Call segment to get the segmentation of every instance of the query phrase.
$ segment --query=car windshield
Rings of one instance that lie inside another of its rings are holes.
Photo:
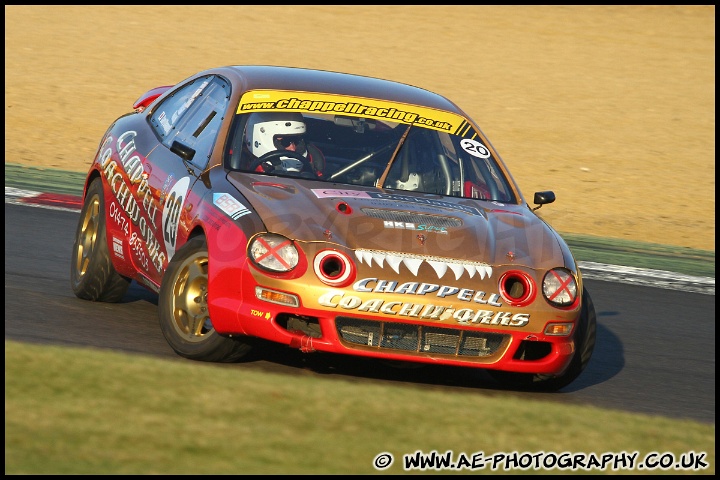
[[[230,169],[269,175],[299,177],[335,183],[504,202],[513,202],[514,195],[508,181],[477,133],[467,125],[462,136],[410,123],[397,122],[369,117],[331,114],[293,112],[282,119],[282,114],[272,116],[262,112],[260,120],[253,118],[254,113],[237,115],[227,153]]]

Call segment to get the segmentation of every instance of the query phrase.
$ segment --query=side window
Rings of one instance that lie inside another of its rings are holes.
[[[226,113],[230,96],[230,85],[223,78],[210,76],[198,79],[182,87],[176,92],[165,100],[152,115],[151,120],[152,125],[164,145],[169,149],[175,140],[196,151],[191,162],[201,168],[205,168],[213,149],[221,123]]]

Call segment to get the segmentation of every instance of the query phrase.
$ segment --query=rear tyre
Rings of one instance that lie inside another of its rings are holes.
[[[586,368],[591,358],[596,343],[596,314],[594,305],[588,291],[584,289],[582,299],[582,308],[575,335],[575,352],[568,368],[562,375],[558,376],[498,371],[488,370],[488,374],[497,381],[508,387],[526,390],[550,392],[559,390],[573,382]]]
[[[207,244],[204,237],[196,237],[191,239],[173,256],[163,277],[158,300],[160,328],[168,343],[178,355],[195,360],[213,362],[235,362],[251,351],[251,345],[240,340],[222,336],[215,331],[210,318],[207,305],[208,285],[208,257]]]
[[[71,284],[73,291],[78,298],[92,301],[113,302],[118,302],[123,298],[129,287],[131,279],[119,275],[113,266],[109,252],[106,229],[106,219],[103,188],[101,179],[97,178],[89,185],[78,223],[72,252],[71,269]]]

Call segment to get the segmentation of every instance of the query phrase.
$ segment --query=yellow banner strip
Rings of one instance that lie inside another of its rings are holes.
[[[453,113],[420,106],[374,99],[328,94],[291,91],[254,90],[245,93],[239,103],[237,114],[264,111],[286,111],[290,112],[336,114],[347,116],[364,117],[420,126],[454,134],[458,132],[465,122],[464,118]]]

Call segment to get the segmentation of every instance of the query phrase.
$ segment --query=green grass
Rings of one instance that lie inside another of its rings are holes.
[[[689,248],[626,240],[604,238],[590,235],[568,234],[561,235],[568,244],[576,259],[581,262],[586,261],[615,265],[619,265],[668,271],[693,276],[708,277],[715,278],[715,252]]]
[[[505,452],[639,452],[641,457],[650,452],[707,452],[708,469],[697,472],[650,470],[617,473],[714,473],[715,425],[542,401],[531,402],[496,392],[471,391],[463,392],[421,388],[411,385],[387,385],[299,374],[290,375],[179,360],[168,360],[105,351],[19,343],[5,340],[5,474],[374,474],[373,457],[384,451],[396,456],[392,466],[381,473],[403,473],[402,455],[417,452],[492,453]],[[547,470],[514,471],[508,473],[547,473]],[[488,469],[468,473],[494,473]]]

